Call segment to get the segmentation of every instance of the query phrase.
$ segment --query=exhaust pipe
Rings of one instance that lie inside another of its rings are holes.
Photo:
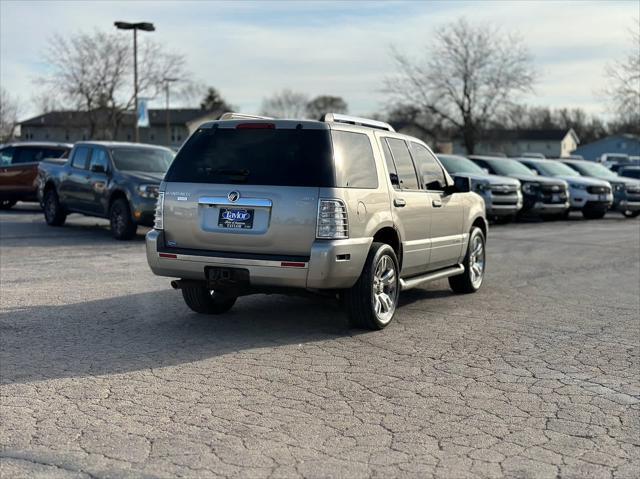
[[[179,280],[172,280],[170,283],[171,287],[176,290],[185,288],[190,287],[201,287],[205,285],[205,281],[190,280],[186,280],[183,279]]]

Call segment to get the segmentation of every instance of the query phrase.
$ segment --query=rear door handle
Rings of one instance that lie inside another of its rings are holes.
[[[406,206],[406,201],[403,199],[399,198],[395,198],[393,202],[395,207],[402,207]]]
[[[438,208],[442,206],[442,201],[438,199],[433,199],[432,202],[432,206]]]

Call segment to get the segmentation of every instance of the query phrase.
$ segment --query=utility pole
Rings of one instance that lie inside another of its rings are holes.
[[[134,122],[134,132],[135,142],[139,142],[138,111],[138,83],[137,60],[137,31],[140,30],[150,32],[155,31],[154,23],[144,22],[132,23],[120,21],[117,21],[113,23],[117,29],[128,30],[133,30],[133,50],[134,64],[134,101],[135,105]]]
[[[166,105],[166,112],[165,116],[166,124],[166,143],[169,148],[171,146],[170,131],[170,84],[179,80],[178,78],[164,78],[163,80],[165,83]]]

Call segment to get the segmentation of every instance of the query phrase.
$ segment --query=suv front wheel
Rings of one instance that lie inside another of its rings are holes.
[[[345,304],[351,325],[355,327],[373,330],[379,330],[385,328],[391,321],[395,312],[399,295],[399,264],[394,250],[388,244],[374,242],[371,247],[364,267],[360,277],[354,286],[345,292],[344,296]]]
[[[127,200],[120,198],[114,201],[110,209],[110,224],[112,233],[115,238],[119,240],[130,240],[136,235],[137,225],[134,221],[131,215],[131,211]]]
[[[481,229],[473,226],[470,233],[467,252],[463,264],[465,268],[464,273],[449,278],[449,285],[454,292],[464,294],[469,293],[473,293],[479,289],[484,279],[486,265],[485,238]]]

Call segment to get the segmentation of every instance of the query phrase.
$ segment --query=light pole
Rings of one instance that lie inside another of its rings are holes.
[[[166,140],[167,146],[171,146],[170,135],[170,105],[169,101],[170,91],[170,83],[179,81],[179,78],[164,78],[163,80],[165,83],[166,105]]]
[[[134,120],[135,142],[139,142],[139,131],[137,118],[138,112],[138,92],[137,69],[137,31],[140,30],[150,32],[155,31],[154,23],[144,22],[132,23],[120,21],[117,21],[113,23],[117,29],[129,30],[133,30],[134,46],[134,91],[135,111]]]

